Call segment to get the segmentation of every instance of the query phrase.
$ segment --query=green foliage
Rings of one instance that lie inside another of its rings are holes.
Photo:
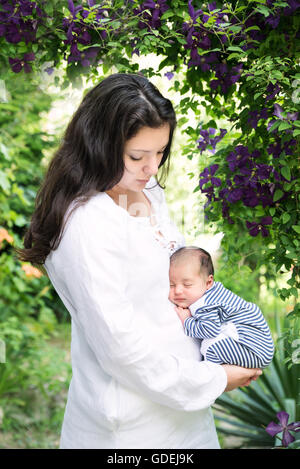
[[[45,341],[55,333],[57,326],[57,321],[60,317],[61,305],[47,277],[28,264],[19,262],[14,254],[13,247],[20,244],[26,226],[33,210],[36,193],[43,177],[44,169],[41,163],[44,156],[44,151],[54,147],[56,140],[41,128],[41,114],[50,109],[52,99],[33,83],[17,76],[13,76],[6,83],[5,90],[7,101],[0,103],[0,122],[1,126],[0,141],[0,315],[1,322],[0,337],[2,348],[0,367],[0,411],[2,418],[2,429],[15,429],[28,420],[34,401],[31,396],[36,392],[43,393],[45,410],[57,392],[67,385],[54,377],[63,368],[58,359],[49,364],[49,357],[41,355],[45,345]],[[45,388],[57,388],[47,394]]]
[[[286,366],[286,361],[290,354],[290,349],[285,340],[277,341],[276,354],[270,366],[264,371],[262,376],[248,387],[239,389],[223,395],[217,400],[215,405],[218,421],[218,431],[222,434],[236,436],[241,440],[240,447],[271,447],[281,445],[281,440],[277,437],[272,437],[264,430],[271,421],[276,421],[276,413],[282,411],[288,412],[290,418],[290,422],[300,421],[300,360],[296,359],[290,368]],[[279,336],[281,335],[280,324],[280,320],[277,323],[277,332]],[[299,447],[299,441],[294,443],[294,447]],[[297,440],[300,440],[298,434],[294,434]]]

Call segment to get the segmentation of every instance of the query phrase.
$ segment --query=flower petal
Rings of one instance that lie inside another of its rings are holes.
[[[261,224],[264,225],[271,225],[272,223],[272,216],[266,216],[261,219]],[[280,412],[277,414],[278,420],[279,418],[280,423],[282,423],[281,418],[285,419],[286,417],[282,414],[286,414],[287,416],[286,424],[287,424],[289,416],[290,415],[284,412]],[[280,414],[280,418],[279,416]]]
[[[280,412],[276,414],[276,415],[279,421],[282,426],[286,427],[288,423],[289,415],[287,412],[283,411]],[[266,224],[268,223],[264,223],[262,224]],[[263,220],[264,219],[260,220],[263,221]],[[264,217],[267,218],[269,217]]]
[[[287,429],[286,428],[283,432],[283,438],[282,440],[283,446],[287,447],[288,445],[294,441],[295,441],[295,437],[291,435]]]
[[[272,421],[272,422],[269,423],[265,430],[269,434],[273,437],[279,433],[282,432],[283,429],[282,429],[281,425],[279,425]]]

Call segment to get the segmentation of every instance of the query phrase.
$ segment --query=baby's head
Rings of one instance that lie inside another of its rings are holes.
[[[183,308],[187,308],[198,299],[213,285],[214,279],[214,268],[210,254],[201,248],[191,246],[181,248],[174,253],[170,259],[170,268],[169,272],[170,284],[170,288],[169,299],[175,304]]]

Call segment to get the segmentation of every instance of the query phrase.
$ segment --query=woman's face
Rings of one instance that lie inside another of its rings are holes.
[[[141,128],[137,134],[126,142],[124,150],[124,162],[125,168],[124,173],[120,181],[116,186],[119,190],[139,192],[143,190],[145,186],[151,177],[157,174],[160,163],[162,159],[164,150],[168,144],[169,140],[170,128],[169,124],[164,124],[163,126],[156,128],[145,127]]]

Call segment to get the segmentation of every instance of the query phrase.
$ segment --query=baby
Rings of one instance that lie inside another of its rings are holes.
[[[205,360],[221,364],[229,364],[242,366],[248,368],[264,368],[270,364],[274,353],[274,345],[269,328],[258,306],[244,300],[226,288],[219,282],[214,282],[214,269],[210,254],[201,248],[191,246],[180,248],[170,257],[170,289],[169,298],[176,306],[176,311],[183,324],[185,332],[188,336],[202,339],[200,351]]]

